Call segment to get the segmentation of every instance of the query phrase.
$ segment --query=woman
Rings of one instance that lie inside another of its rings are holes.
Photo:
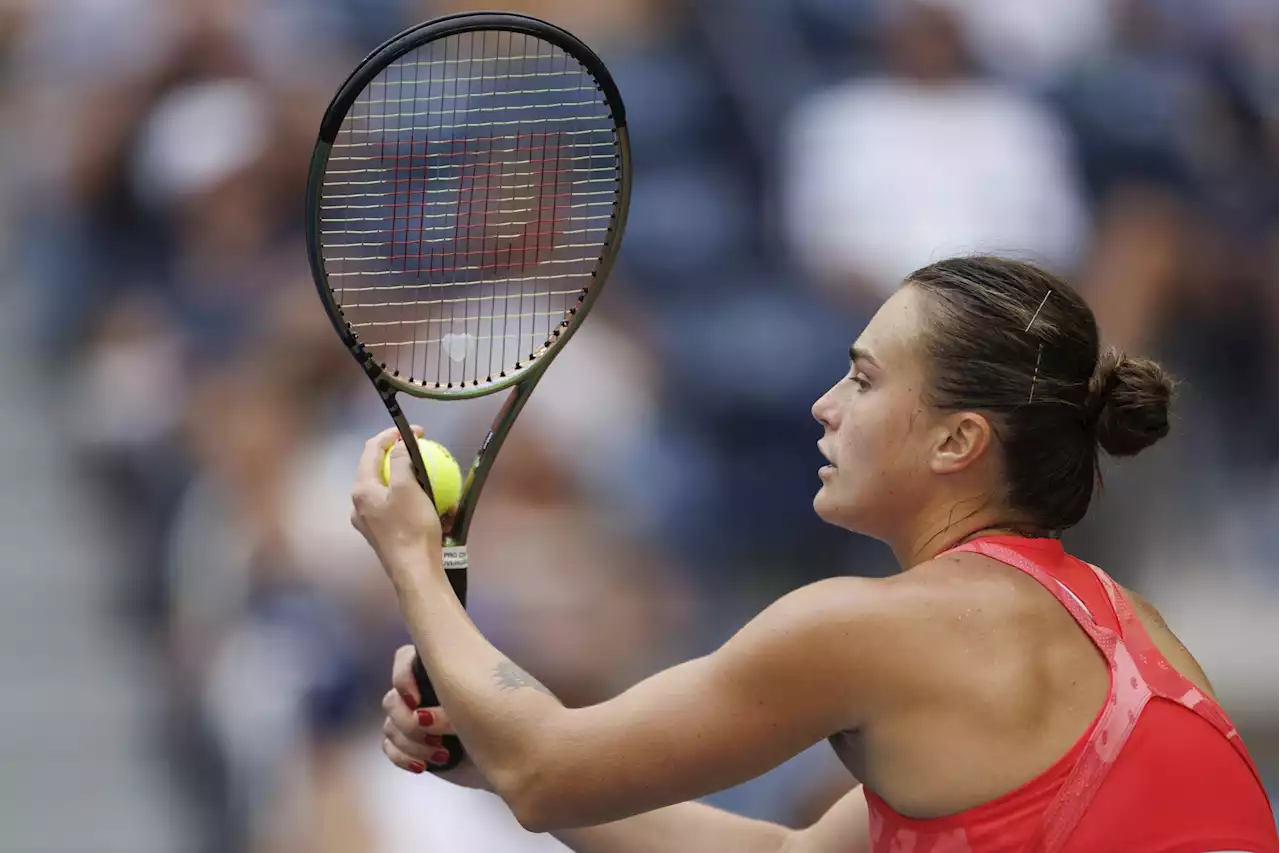
[[[1099,351],[1097,327],[1087,304],[1063,282],[1032,266],[995,257],[943,261],[918,271],[885,303],[851,349],[851,369],[812,409],[825,432],[818,446],[828,460],[813,507],[827,522],[881,539],[891,547],[903,571],[887,580],[839,577],[809,585],[774,603],[716,652],[655,675],[608,702],[570,710],[483,639],[450,592],[440,561],[441,530],[399,449],[390,488],[381,486],[376,468],[395,431],[369,441],[355,485],[353,520],[382,560],[445,709],[419,709],[409,672],[413,649],[401,649],[387,698],[384,751],[399,766],[420,773],[437,753],[440,733],[457,731],[475,763],[457,778],[495,790],[527,829],[556,833],[579,853],[717,851],[811,853],[1024,853],[1276,852],[1275,822],[1258,775],[1199,666],[1148,604],[1094,568],[1065,554],[1057,536],[1083,518],[1097,483],[1099,451],[1132,456],[1166,434],[1172,383],[1155,363]],[[861,784],[812,827],[795,832],[686,802],[755,777],[825,738]]]

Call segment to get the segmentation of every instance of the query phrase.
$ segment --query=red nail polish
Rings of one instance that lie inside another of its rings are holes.
[[[426,745],[433,746],[443,746],[443,741],[442,737],[434,735],[426,735],[423,740]]]
[[[412,710],[416,707],[416,702],[413,697],[409,694],[403,692],[399,694],[406,707]]]
[[[426,768],[425,764],[417,761],[413,761],[409,763],[408,770],[413,773],[418,774],[425,772]]]
[[[444,750],[440,750],[433,753],[430,760],[434,763],[441,764],[445,763],[449,760],[450,756],[449,752]]]
[[[419,709],[417,713],[419,724],[422,726],[430,726],[434,721],[434,717],[430,710],[424,709]]]

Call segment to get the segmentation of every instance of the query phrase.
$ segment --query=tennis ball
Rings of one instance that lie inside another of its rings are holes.
[[[428,476],[434,498],[435,507],[440,515],[444,516],[456,507],[460,499],[463,482],[460,467],[446,447],[436,442],[421,438],[417,438],[418,444]],[[381,468],[381,477],[384,485],[389,485],[390,477],[390,459],[394,444],[383,457]]]

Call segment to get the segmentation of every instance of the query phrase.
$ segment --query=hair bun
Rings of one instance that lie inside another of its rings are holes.
[[[1174,389],[1174,380],[1156,363],[1147,359],[1129,358],[1112,349],[1102,355],[1090,384],[1086,407],[1095,425],[1095,434],[1100,447],[1112,456],[1133,456],[1165,436],[1169,430],[1169,411]]]

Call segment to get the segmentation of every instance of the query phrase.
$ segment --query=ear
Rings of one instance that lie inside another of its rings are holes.
[[[982,415],[972,412],[959,412],[948,415],[942,422],[930,458],[930,468],[936,474],[950,474],[964,470],[981,458],[991,444],[993,433],[990,422]]]

